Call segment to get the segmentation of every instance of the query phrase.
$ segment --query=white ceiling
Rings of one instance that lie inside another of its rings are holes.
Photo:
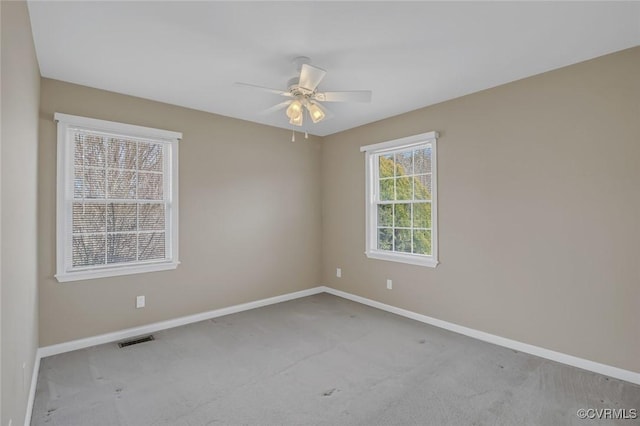
[[[373,101],[369,104],[327,104],[335,115],[329,120],[307,126],[310,133],[322,136],[567,65],[640,44],[640,2],[362,2],[113,2],[28,2],[42,76],[290,129],[283,110],[266,116],[259,112],[283,100],[277,95],[234,86],[236,81],[284,89],[288,79],[296,74],[290,60],[301,55],[312,57],[312,64],[329,72],[319,87],[320,91],[373,90]]]

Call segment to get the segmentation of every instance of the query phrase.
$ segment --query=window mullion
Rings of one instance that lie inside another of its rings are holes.
[[[104,159],[104,169],[105,177],[104,188],[105,210],[105,265],[109,264],[108,259],[109,252],[108,251],[109,246],[108,241],[109,237],[108,230],[108,208],[109,204],[108,199],[109,194],[108,187],[109,182],[108,175],[107,167],[108,155],[108,143],[106,137],[103,137]]]
[[[173,189],[172,185],[173,183],[172,176],[170,176],[171,166],[173,159],[171,155],[168,151],[171,151],[165,146],[162,147],[163,161],[162,168],[163,190],[163,198],[165,226],[164,227],[165,257],[174,255],[173,253],[172,234],[169,232],[174,213],[173,208]]]
[[[411,247],[411,253],[414,253],[414,239],[413,224],[414,226],[413,219],[413,209],[414,205],[412,201],[410,204],[410,227]]]
[[[393,210],[392,220],[392,251],[396,252],[396,218],[395,218],[397,198],[397,186],[396,163],[396,153],[394,152],[392,156],[393,184],[393,200],[394,202],[392,210]]]
[[[139,261],[140,253],[139,254],[140,241],[139,243],[140,233],[139,235],[140,227],[139,217],[140,211],[140,206],[138,190],[139,182],[139,169],[140,171],[139,162],[139,143],[137,140],[135,143],[135,180],[136,212],[136,236],[135,240],[136,248],[136,261]]]
[[[73,269],[73,203],[75,199],[75,152],[76,146],[75,142],[76,132],[67,129],[66,135],[65,148],[73,147],[69,150],[72,152],[70,156],[66,155],[66,160],[72,163],[73,186],[65,183],[65,197],[69,202],[65,204],[65,235],[68,239],[67,250],[70,250],[65,255],[65,260],[66,268]],[[86,188],[84,163],[85,161],[85,143],[84,138],[81,138],[82,154],[81,171],[82,185],[81,195],[83,208],[84,210],[84,201]],[[71,192],[67,195],[66,191],[71,187]],[[65,170],[65,173],[69,174],[68,170]]]

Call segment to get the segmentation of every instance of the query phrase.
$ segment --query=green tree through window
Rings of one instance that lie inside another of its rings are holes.
[[[418,147],[393,153],[383,154],[378,155],[378,190],[379,198],[377,206],[377,246],[379,250],[426,255],[432,255],[432,216],[431,193],[431,145],[427,144]]]

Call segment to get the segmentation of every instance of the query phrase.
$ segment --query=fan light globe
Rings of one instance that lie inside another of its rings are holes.
[[[325,114],[322,110],[318,105],[314,103],[310,103],[307,107],[309,111],[313,123],[317,123],[325,118]]]
[[[302,116],[302,105],[300,101],[298,100],[293,100],[287,109],[286,112],[287,117],[289,117],[292,121]]]
[[[303,122],[303,115],[304,114],[300,113],[296,116],[292,117],[291,118],[289,122],[290,124],[298,126],[302,126]]]

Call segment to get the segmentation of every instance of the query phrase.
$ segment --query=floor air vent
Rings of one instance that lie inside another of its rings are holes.
[[[147,336],[138,338],[118,343],[118,346],[121,348],[127,347],[133,345],[146,342],[153,341],[154,339],[153,335],[149,335]]]

